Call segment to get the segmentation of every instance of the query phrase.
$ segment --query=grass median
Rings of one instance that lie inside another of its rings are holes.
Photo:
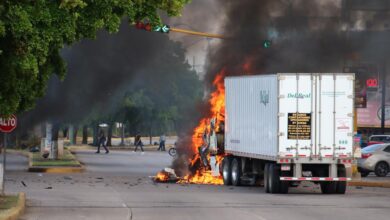
[[[24,193],[20,193],[17,195],[12,195],[0,196],[0,220],[14,220],[19,219],[19,216],[24,212],[25,206],[25,195]]]
[[[30,164],[34,167],[58,167],[56,166],[65,167],[79,167],[81,166],[80,162],[76,160],[75,156],[68,150],[64,150],[64,152],[62,157],[55,160],[48,159],[42,158],[41,154],[40,152],[32,153],[32,164]]]

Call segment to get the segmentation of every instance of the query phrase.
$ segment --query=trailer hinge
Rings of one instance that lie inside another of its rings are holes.
[[[284,132],[280,132],[279,131],[278,136],[284,136]]]
[[[286,115],[283,113],[278,113],[278,117],[284,117]]]
[[[310,147],[306,146],[299,148],[302,150],[307,150],[312,149]]]
[[[279,95],[278,98],[281,99],[285,98],[285,95]]]

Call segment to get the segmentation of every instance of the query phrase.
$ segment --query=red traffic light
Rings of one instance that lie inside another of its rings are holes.
[[[147,23],[146,25],[145,23],[144,29],[147,31],[151,31],[152,29],[152,28],[151,24]]]
[[[138,29],[144,29],[145,28],[145,24],[142,22],[138,22],[140,21],[136,22],[135,27]]]
[[[137,23],[136,21],[135,28],[138,29],[142,30],[151,31],[152,29],[152,25],[149,23],[145,23],[138,21]]]

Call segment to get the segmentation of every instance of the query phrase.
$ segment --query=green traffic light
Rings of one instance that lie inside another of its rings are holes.
[[[264,40],[263,43],[263,47],[266,48],[270,48],[272,44],[273,43],[269,40]]]
[[[162,26],[157,26],[153,27],[153,31],[155,32],[168,33],[170,32],[170,26],[168,25],[164,25]]]
[[[155,26],[153,29],[153,31],[157,32],[161,32],[162,27],[160,26]]]
[[[169,25],[165,25],[161,28],[161,32],[165,33],[169,33],[170,29],[170,26]]]

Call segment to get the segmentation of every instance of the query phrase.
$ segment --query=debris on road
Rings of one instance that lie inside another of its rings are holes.
[[[153,180],[156,182],[164,182],[175,183],[181,179],[179,178],[178,178],[174,170],[170,168],[166,168],[161,171],[157,173],[157,175],[153,177]]]
[[[66,180],[73,180],[72,177],[66,176],[62,177]]]

